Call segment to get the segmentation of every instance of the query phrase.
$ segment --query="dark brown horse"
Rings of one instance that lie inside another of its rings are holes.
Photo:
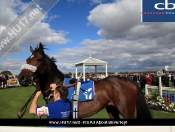
[[[79,102],[79,112],[78,117],[81,118],[88,117],[93,115],[97,113],[101,110],[105,108],[106,108],[107,111],[111,119],[116,118],[114,119],[119,119],[119,114],[120,114],[126,119],[130,119],[135,118],[134,116],[135,110],[137,114],[137,118],[141,118],[150,119],[151,115],[148,107],[147,106],[144,96],[140,88],[133,81],[129,80],[126,78],[122,78],[114,76],[111,76],[94,82],[95,90],[95,96],[93,101],[83,102]],[[31,53],[32,51],[32,55],[26,60],[27,64],[24,64],[21,69],[21,72],[18,77],[19,81],[20,84],[24,86],[28,86],[30,78],[34,76],[38,78],[38,82],[44,98],[47,104],[53,101],[52,96],[50,96],[51,92],[51,91],[48,90],[50,84],[53,83],[58,83],[59,85],[63,85],[64,79],[64,74],[59,70],[55,64],[55,60],[53,58],[49,58],[44,52],[44,48],[42,44],[40,43],[34,51],[31,46],[30,49]]]

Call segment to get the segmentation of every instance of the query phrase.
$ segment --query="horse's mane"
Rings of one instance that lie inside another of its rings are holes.
[[[133,81],[128,78],[126,77],[116,76],[114,76],[120,80],[125,81]]]
[[[41,52],[38,45],[37,46],[34,51],[34,52],[38,52],[42,55],[43,55],[45,59],[50,60],[48,61],[50,65],[51,65],[56,69],[57,69],[62,76],[64,76],[64,74],[60,71],[55,63],[57,62],[55,58],[54,57],[50,57],[43,52]],[[45,48],[45,45],[43,45],[43,50],[47,49],[48,51],[48,48]],[[53,70],[51,69],[53,68],[49,67],[50,70]]]
[[[39,48],[38,44],[34,51],[35,52],[40,52],[41,53],[39,49]],[[43,50],[46,49],[47,49],[49,48],[45,48],[45,45],[43,45]]]

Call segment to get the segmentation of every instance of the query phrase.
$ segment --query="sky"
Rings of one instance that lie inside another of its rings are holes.
[[[34,48],[41,42],[49,50],[45,50],[45,53],[51,57],[55,57],[57,61],[56,64],[59,70],[65,73],[71,72],[75,73],[75,64],[90,57],[102,60],[108,62],[108,72],[123,72],[154,71],[165,68],[163,66],[169,66],[169,70],[171,71],[175,70],[175,49],[174,45],[175,37],[175,23],[165,22],[158,23],[154,22],[150,23],[145,23],[141,22],[141,0],[59,0],[47,13],[47,14],[34,24],[21,38],[0,60],[0,71],[9,70],[14,74],[19,74],[21,70],[21,66],[26,63],[26,59],[31,55],[30,46]],[[2,32],[9,23],[18,16],[18,15],[32,0],[1,0],[0,9],[0,31]],[[105,67],[101,66],[97,67],[97,71],[105,72]],[[94,67],[87,67],[86,72],[94,72]],[[78,68],[78,72],[82,72],[82,67]],[[0,39],[2,39],[2,33],[0,33]]]

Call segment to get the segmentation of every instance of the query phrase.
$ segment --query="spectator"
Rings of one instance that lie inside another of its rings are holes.
[[[175,86],[174,81],[174,75],[172,73],[171,78],[172,87],[173,86]]]
[[[142,72],[140,75],[140,80],[139,80],[141,88],[142,89],[144,89],[146,82],[146,78],[144,74]]]
[[[164,85],[165,87],[169,87],[169,78],[168,74],[165,74],[164,81]]]
[[[175,88],[175,73],[173,76],[173,85]]]
[[[152,84],[152,85],[156,86],[157,82],[157,78],[155,74],[151,74]]]
[[[138,76],[135,74],[134,73],[133,80],[133,81],[138,82]]]
[[[152,80],[149,74],[147,72],[146,77],[146,84],[151,85],[152,84]]]
[[[136,74],[134,74],[133,79],[133,81],[137,83],[138,85],[139,83],[139,78],[138,73]]]
[[[133,80],[132,75],[130,74],[126,77],[130,80]]]

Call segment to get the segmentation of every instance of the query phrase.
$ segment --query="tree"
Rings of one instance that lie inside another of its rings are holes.
[[[9,71],[7,70],[3,71],[0,73],[6,75],[6,74],[11,75],[13,74]]]
[[[69,77],[72,77],[72,73],[70,72],[68,73]]]
[[[81,72],[80,72],[76,75],[80,76],[81,74]]]

